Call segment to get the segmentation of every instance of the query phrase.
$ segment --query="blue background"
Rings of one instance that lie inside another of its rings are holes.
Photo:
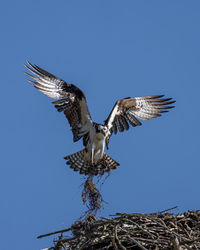
[[[191,1],[179,0],[158,1],[108,0],[95,1],[91,0],[78,1],[66,0],[52,1],[22,0],[20,1],[4,1],[1,5],[0,13],[1,33],[0,39],[1,97],[1,164],[0,187],[1,196],[0,221],[1,249],[40,249],[50,246],[54,237],[37,240],[37,235],[69,227],[86,210],[81,201],[81,195],[83,178],[66,166],[63,157],[82,149],[82,143],[72,143],[72,135],[68,123],[63,114],[59,114],[51,103],[51,99],[42,94],[27,83],[23,65],[27,59],[66,81],[75,84],[85,92],[93,120],[99,123],[106,119],[117,99],[128,97],[162,94],[177,99],[176,108],[161,117],[147,122],[143,121],[143,125],[111,137],[109,155],[122,164],[117,170],[112,172],[101,189],[104,200],[108,203],[98,215],[105,216],[119,212],[137,212],[148,213],[166,209],[178,205],[177,213],[200,208],[199,195],[199,150],[200,146],[199,137],[200,45],[200,2],[196,0]]]

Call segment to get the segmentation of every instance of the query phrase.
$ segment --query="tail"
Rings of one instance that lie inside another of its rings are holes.
[[[117,166],[119,166],[119,163],[118,163],[114,160],[107,154],[104,152],[102,159],[101,159],[95,164],[90,164],[89,162],[85,161],[86,149],[84,149],[80,151],[68,156],[64,157],[64,159],[69,160],[65,163],[71,166],[69,167],[71,168],[75,171],[79,171],[80,174],[88,175],[90,176],[99,175],[97,174],[103,175],[105,171],[106,172],[110,172],[111,169],[116,169]]]

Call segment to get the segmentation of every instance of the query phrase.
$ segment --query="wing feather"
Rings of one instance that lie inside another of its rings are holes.
[[[25,72],[26,75],[32,79],[28,81],[36,88],[43,93],[48,96],[55,99],[60,99],[53,102],[54,106],[56,107],[59,112],[64,112],[65,115],[72,129],[74,140],[75,141],[79,140],[83,136],[88,133],[89,130],[92,125],[92,120],[89,111],[86,98],[83,92],[79,88],[72,84],[70,84],[37,66],[27,62],[25,66],[32,74]]]
[[[108,136],[111,136],[113,131],[116,134],[118,130],[122,132],[129,129],[129,124],[133,126],[133,127],[142,125],[142,124],[137,118],[144,120],[150,120],[151,118],[155,118],[161,116],[162,113],[168,112],[168,109],[175,107],[170,105],[176,102],[170,98],[164,98],[163,99],[164,95],[156,95],[154,96],[150,96],[130,98],[130,97],[122,99],[117,101],[114,106],[106,121],[105,120],[105,125],[107,125],[110,131],[110,135]]]

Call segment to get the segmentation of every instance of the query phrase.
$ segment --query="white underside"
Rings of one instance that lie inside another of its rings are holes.
[[[93,164],[96,164],[103,156],[105,145],[105,136],[103,134],[99,133],[95,133],[95,132],[94,128],[91,134],[90,132],[90,136],[89,141],[87,146],[87,150],[88,152],[85,156],[85,160]]]

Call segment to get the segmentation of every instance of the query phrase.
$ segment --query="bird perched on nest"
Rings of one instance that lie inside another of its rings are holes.
[[[82,174],[93,176],[98,174],[103,175],[105,171],[108,172],[120,165],[106,153],[104,151],[105,143],[108,150],[109,139],[113,133],[122,132],[129,129],[129,125],[134,126],[140,126],[141,122],[137,118],[144,120],[148,120],[162,115],[160,114],[169,111],[167,110],[175,106],[168,106],[175,102],[170,98],[163,98],[164,95],[149,96],[132,98],[128,97],[117,101],[108,117],[103,124],[100,124],[93,122],[89,111],[85,94],[76,86],[68,83],[37,66],[29,62],[24,66],[33,74],[24,73],[35,81],[27,80],[31,83],[40,91],[50,97],[59,100],[52,102],[60,113],[63,111],[72,129],[74,143],[82,138],[83,138],[84,149],[71,155],[66,156],[67,163],[74,171],[78,171]]]

